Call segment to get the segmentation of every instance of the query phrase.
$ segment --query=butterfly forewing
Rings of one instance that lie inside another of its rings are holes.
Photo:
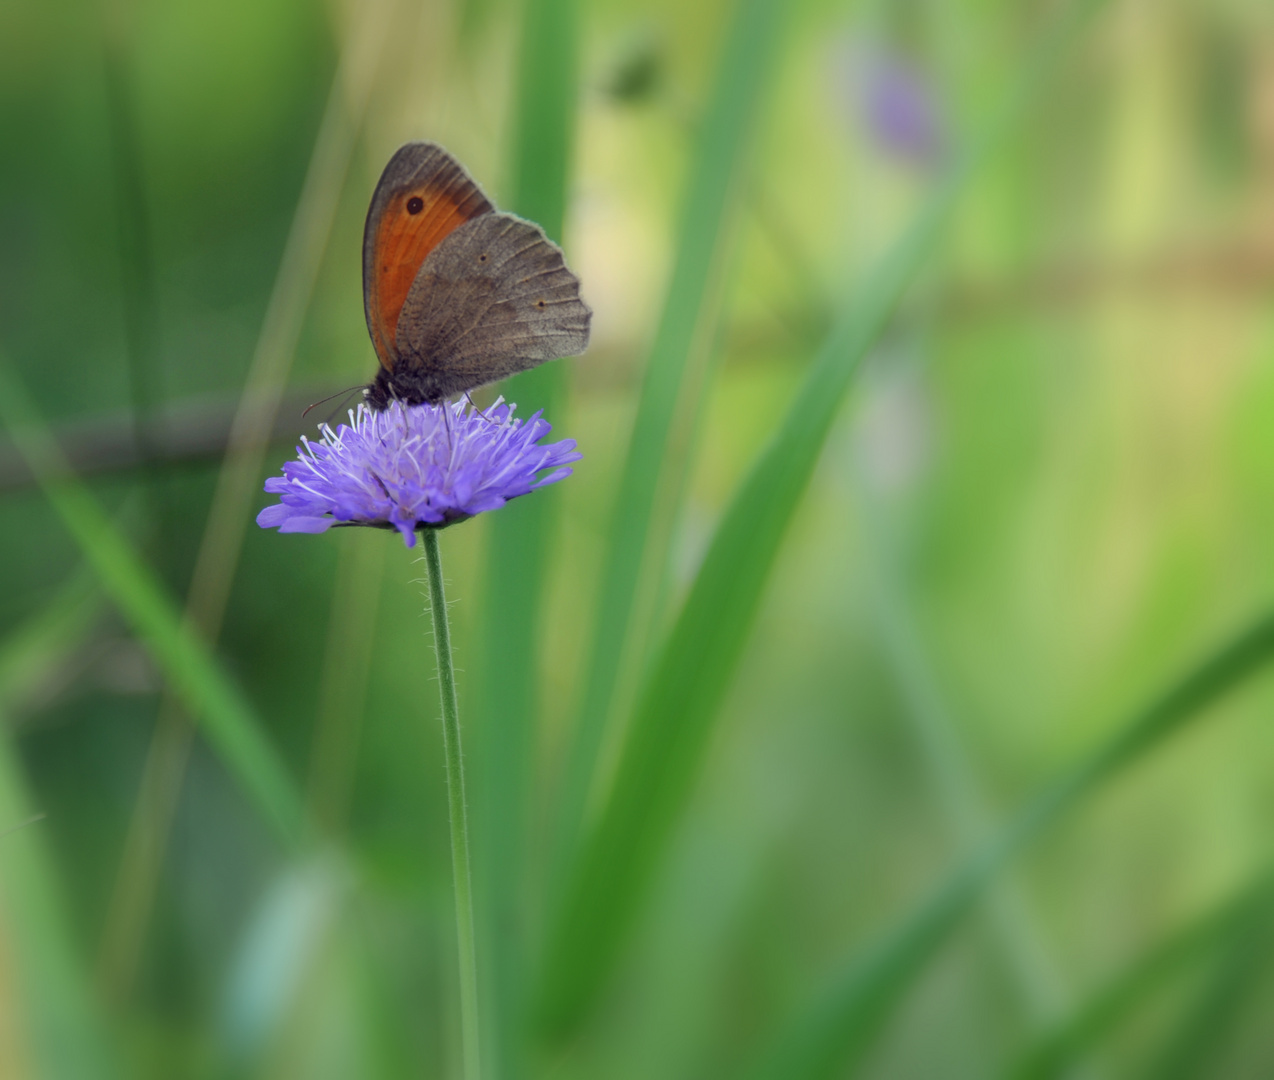
[[[437,245],[426,259],[401,308],[396,333],[399,361],[392,379],[400,396],[407,400],[434,400],[497,380],[555,358],[580,354],[588,345],[590,310],[580,297],[578,279],[566,266],[560,249],[547,239],[540,227],[509,214],[490,213],[462,225]]]
[[[382,366],[392,373],[398,358],[397,328],[404,303],[428,256],[461,225],[493,211],[493,206],[461,165],[442,148],[432,143],[410,143],[399,149],[385,168],[373,196],[366,221],[363,258],[365,312],[369,331]]]

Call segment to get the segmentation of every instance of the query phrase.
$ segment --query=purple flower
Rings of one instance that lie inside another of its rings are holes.
[[[280,496],[280,502],[261,511],[256,520],[262,528],[278,527],[281,532],[322,533],[336,523],[397,528],[410,548],[418,527],[445,525],[504,505],[508,500],[569,476],[568,464],[581,459],[574,440],[536,445],[552,428],[537,411],[527,422],[511,419],[515,407],[499,400],[483,413],[462,404],[403,406],[396,402],[380,413],[360,404],[349,425],[320,425],[321,441],[302,440],[297,460],[284,463],[283,476],[267,479],[264,491]]]
[[[868,70],[863,93],[863,108],[871,131],[880,146],[900,158],[919,164],[930,162],[940,155],[942,139],[937,103],[922,73],[899,58],[883,54],[876,57]]]
[[[941,105],[926,71],[888,48],[869,42],[854,41],[837,50],[835,69],[838,95],[863,122],[869,138],[885,154],[914,166],[930,168],[939,163],[944,156],[947,140]]]

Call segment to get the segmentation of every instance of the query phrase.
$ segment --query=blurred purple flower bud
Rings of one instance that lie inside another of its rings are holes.
[[[901,57],[878,48],[851,47],[837,65],[845,77],[838,81],[871,140],[883,153],[917,167],[930,168],[942,158],[945,141],[940,109],[931,85],[923,72]]]
[[[931,164],[941,153],[941,135],[936,106],[932,93],[920,74],[896,58],[882,55],[876,57],[866,73],[863,101],[864,114],[872,134],[883,149],[901,158],[920,164]]]

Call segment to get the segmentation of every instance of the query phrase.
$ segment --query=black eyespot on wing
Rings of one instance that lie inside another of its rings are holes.
[[[478,261],[481,262],[486,262],[488,257],[486,253],[479,254]]]
[[[424,203],[422,198],[418,196],[413,196],[408,201],[406,205],[409,214],[416,215],[420,213],[424,207]]]

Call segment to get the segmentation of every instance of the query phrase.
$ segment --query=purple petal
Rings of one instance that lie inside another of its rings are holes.
[[[297,516],[290,518],[279,526],[280,533],[310,533],[314,534],[326,532],[335,522],[330,518]]]

